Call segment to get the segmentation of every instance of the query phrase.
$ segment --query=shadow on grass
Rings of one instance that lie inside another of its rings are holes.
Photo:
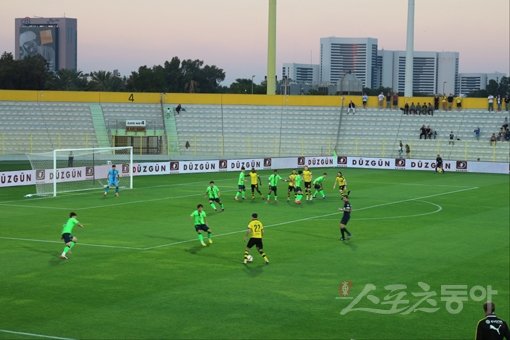
[[[341,242],[345,245],[349,247],[352,251],[356,251],[358,246],[357,246],[355,242],[353,244],[352,240],[349,240],[345,241],[339,241]]]
[[[252,277],[256,277],[262,274],[264,270],[263,269],[263,268],[268,265],[262,264],[255,264],[255,265],[252,263],[248,264],[245,264],[247,265],[241,264],[244,266],[244,270],[243,270],[247,275]]]
[[[185,251],[191,254],[195,255],[200,253],[205,247],[201,245],[196,245],[189,248],[186,248]]]

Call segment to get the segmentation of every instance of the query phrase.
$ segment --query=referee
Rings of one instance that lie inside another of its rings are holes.
[[[505,339],[510,340],[510,332],[508,326],[505,321],[499,318],[495,314],[495,304],[492,302],[485,302],[483,307],[486,317],[482,319],[478,322],[476,333],[476,340],[498,340]]]

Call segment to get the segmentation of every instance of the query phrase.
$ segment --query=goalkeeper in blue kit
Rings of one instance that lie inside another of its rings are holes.
[[[104,196],[106,197],[109,191],[110,187],[115,187],[115,196],[118,197],[119,195],[119,178],[120,178],[118,170],[116,168],[115,164],[113,164],[111,169],[108,172],[107,178],[108,182],[104,189]]]

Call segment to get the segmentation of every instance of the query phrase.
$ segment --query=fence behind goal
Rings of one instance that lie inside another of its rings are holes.
[[[35,172],[36,180],[36,195],[50,195],[55,196],[60,193],[99,189],[107,185],[107,175],[113,164],[115,164],[120,176],[120,187],[133,189],[133,151],[132,147],[108,147],[106,148],[62,149],[58,149],[48,152],[26,154],[29,160],[32,168]]]

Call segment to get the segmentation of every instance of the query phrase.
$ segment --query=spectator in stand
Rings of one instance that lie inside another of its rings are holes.
[[[508,121],[508,117],[505,117],[504,121],[502,125],[503,128],[508,129],[509,126]]]
[[[419,139],[422,139],[423,136],[426,140],[427,133],[426,132],[426,126],[424,125],[422,125],[421,129],[420,127],[420,132]]]
[[[399,154],[399,158],[402,158],[403,156],[403,144],[401,140],[400,140],[399,144],[399,148],[398,152]]]
[[[437,93],[434,97],[434,110],[439,110],[439,106],[440,98],[438,94]]]
[[[494,111],[494,97],[491,93],[488,97],[488,110],[489,112]]]
[[[420,103],[418,102],[416,105],[415,109],[417,114],[420,115],[421,115],[421,111],[422,107]]]
[[[410,151],[411,153],[410,147],[407,143],[405,146],[406,158],[408,158],[409,160],[410,156]]]
[[[391,109],[391,103],[392,95],[389,91],[386,95],[386,107],[387,109]]]
[[[478,128],[475,128],[474,132],[473,130],[476,139],[479,140],[480,136],[480,131],[481,133],[480,127],[476,127]]]
[[[427,114],[427,110],[428,110],[426,103],[423,103],[421,110],[422,114],[425,115]]]
[[[355,105],[351,99],[348,105],[348,108],[347,113],[348,115],[351,111],[354,115],[355,113]]]
[[[428,114],[433,116],[434,112],[434,108],[431,103],[428,103],[427,110],[427,112]]]
[[[425,130],[426,136],[425,134],[425,139],[427,139],[427,138],[431,139],[432,135],[432,130],[428,124]]]
[[[366,93],[363,93],[362,98],[362,102],[364,110],[365,109],[367,108],[368,97]]]
[[[495,146],[496,144],[497,138],[495,134],[494,132],[490,138],[490,145]]]
[[[462,109],[462,98],[460,95],[455,99],[457,111],[461,111]]]
[[[437,131],[435,130],[434,129],[432,135],[433,139],[436,139],[437,137]]]
[[[448,107],[448,111],[451,111],[453,106],[454,98],[453,94],[451,94],[447,97]]]
[[[453,131],[451,131],[449,137],[449,145],[454,145],[454,141],[455,137]]]
[[[383,108],[383,104],[385,96],[384,95],[382,91],[378,96],[378,105],[379,109],[382,109]]]
[[[496,98],[497,110],[497,111],[501,111],[502,109],[502,100],[501,95],[498,94]]]
[[[498,142],[499,141],[505,141],[506,131],[503,127],[501,127],[497,137]]]
[[[447,110],[447,98],[444,94],[441,98],[441,102],[442,110],[445,111]]]
[[[409,113],[410,107],[409,109],[409,104],[406,102],[404,106],[404,114],[408,115]]]
[[[397,110],[398,108],[398,106],[399,98],[397,93],[394,93],[392,97],[393,109]]]
[[[180,105],[182,104],[178,104],[176,108],[175,107],[175,112],[178,114],[180,114],[181,111],[184,111],[182,112],[187,111]]]
[[[416,108],[414,102],[412,102],[410,108],[409,113],[412,114],[416,114]]]
[[[505,107],[505,111],[509,112],[507,111],[509,111],[510,103],[510,95],[508,94],[507,94],[504,99]]]

